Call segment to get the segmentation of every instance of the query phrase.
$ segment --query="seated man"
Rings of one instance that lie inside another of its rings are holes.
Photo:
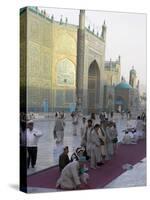
[[[74,161],[65,166],[63,170],[62,171],[61,175],[57,182],[56,187],[58,188],[71,190],[74,189],[81,189],[81,183],[87,184],[89,177],[89,175],[83,171],[84,165],[85,161],[86,163],[86,159],[83,155],[82,157],[80,157],[78,161]]]
[[[59,168],[61,172],[62,170],[70,161],[68,155],[69,149],[67,145],[64,149],[63,153],[59,156]]]
[[[133,142],[132,138],[128,131],[125,131],[125,134],[121,142],[121,143],[126,144],[135,144],[137,143]]]

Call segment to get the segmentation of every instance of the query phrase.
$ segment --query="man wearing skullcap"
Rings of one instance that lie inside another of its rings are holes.
[[[28,168],[29,168],[31,163],[32,167],[33,168],[34,168],[36,164],[37,157],[38,145],[37,147],[38,143],[39,138],[43,135],[42,134],[38,129],[37,131],[34,127],[34,124],[32,120],[31,120],[27,122],[27,142],[28,158]]]

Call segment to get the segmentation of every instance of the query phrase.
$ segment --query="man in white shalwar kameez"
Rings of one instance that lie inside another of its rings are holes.
[[[125,131],[125,135],[124,135],[122,140],[121,143],[126,144],[135,144],[137,143],[133,142],[133,136],[130,135],[132,134],[127,131]]]
[[[63,115],[61,113],[57,119],[56,118],[54,129],[56,132],[56,143],[58,144],[59,143],[63,143],[64,135],[64,129],[65,123],[63,119]]]
[[[80,157],[79,161],[74,161],[65,166],[65,167],[62,171],[61,175],[56,184],[56,188],[66,189],[69,190],[76,189],[80,189],[81,183],[87,184],[89,177],[90,176],[86,173],[80,174],[80,170],[83,169],[85,161],[86,161],[85,157]]]
[[[38,142],[40,137],[43,135],[42,132],[34,128],[34,122],[31,120],[30,119],[27,123],[26,138],[26,142],[28,153],[28,160],[27,158],[28,165],[28,169],[30,166],[30,162],[32,166],[33,169],[35,167],[37,158],[38,146]]]
[[[106,157],[106,134],[104,129],[102,125],[103,124],[100,124],[99,135],[100,139],[103,141],[103,145],[101,142],[101,152],[102,158],[103,162],[102,160],[103,163]]]
[[[100,163],[102,159],[101,154],[101,146],[100,142],[99,131],[100,125],[98,124],[97,123],[94,127],[94,129],[91,134],[91,157],[90,164],[92,169],[96,169],[96,168],[98,164],[99,163]]]
[[[73,113],[72,118],[72,122],[73,132],[73,136],[77,136],[77,132],[78,122],[78,117],[77,113]]]
[[[109,161],[112,157],[114,153],[113,144],[112,139],[113,141],[113,134],[111,130],[112,123],[108,123],[108,124],[106,128],[106,146],[107,150],[106,148],[107,152],[107,158]]]
[[[112,122],[111,129],[110,127],[111,131],[113,140],[112,138],[113,147],[113,151],[115,155],[117,151],[118,134],[117,127],[116,128],[116,123],[114,122]]]
[[[143,138],[144,134],[143,129],[144,131],[144,124],[140,117],[140,116],[137,117],[136,126],[136,132],[139,139],[142,138]]]
[[[91,133],[93,129],[92,122],[92,121],[90,118],[88,121],[88,125],[87,125],[85,134],[86,146],[87,155],[90,157],[91,155]]]
[[[81,127],[80,127],[81,141],[81,146],[86,146],[85,135],[87,123],[86,125],[86,119],[84,116],[82,119]]]

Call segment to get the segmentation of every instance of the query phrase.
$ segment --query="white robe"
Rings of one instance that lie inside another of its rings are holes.
[[[133,139],[130,134],[125,134],[122,140],[122,143],[125,144],[134,144]]]
[[[42,133],[42,132],[34,128],[33,128],[32,132],[29,128],[27,128],[26,133],[27,134],[26,137],[26,141],[27,147],[37,147],[39,139],[43,134]]]
[[[86,123],[84,123],[82,122],[80,130],[81,138],[81,146],[86,146],[85,134],[86,130],[86,125],[87,127]]]
[[[106,146],[108,159],[114,154],[113,143],[112,144],[113,136],[111,129],[107,127],[106,130]]]
[[[144,127],[144,124],[142,120],[137,120],[136,125],[136,130],[138,137],[143,137],[144,133],[143,131]]]
[[[63,142],[64,134],[64,129],[65,123],[63,119],[59,118],[57,118],[55,123],[55,127],[54,128],[56,132],[56,143],[62,143]]]
[[[104,143],[104,145],[101,145],[101,154],[104,156],[106,156],[106,135],[103,135],[101,129],[99,131],[99,136],[102,140]],[[104,130],[103,128],[103,132],[106,132]]]
[[[85,173],[81,175],[79,175],[79,170],[80,168],[79,163],[78,161],[74,161],[72,162],[65,166],[65,167],[62,171],[61,175],[57,182],[56,187],[60,186],[61,189],[76,189],[78,185],[82,184],[81,183],[81,182],[85,182],[85,184],[88,178],[89,178],[87,174]]]
[[[102,160],[101,157],[101,151],[100,138],[98,134],[97,134],[95,130],[93,130],[91,134],[91,167],[96,167],[98,162],[100,162]]]
[[[78,117],[77,116],[73,116],[72,121],[73,119],[72,123],[73,131],[73,135],[76,136],[77,135],[77,131],[78,121]]]
[[[93,127],[87,127],[86,130],[86,147],[87,155],[90,156],[91,156],[91,133],[93,129]]]

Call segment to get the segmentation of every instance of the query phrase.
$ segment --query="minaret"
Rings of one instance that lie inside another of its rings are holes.
[[[136,88],[136,72],[134,68],[134,67],[133,65],[131,71],[130,69],[130,73],[129,78],[130,76],[129,80],[129,84],[134,88]]]
[[[105,20],[102,26],[102,29],[101,36],[104,40],[105,42],[106,38],[106,29],[107,29],[105,24]]]
[[[121,58],[119,54],[118,58],[118,62],[120,65],[121,61]]]
[[[110,64],[109,62],[110,70],[111,72],[112,68],[112,59],[110,57]]]
[[[77,100],[76,109],[77,111],[81,111],[82,110],[83,102],[83,80],[84,64],[84,57],[85,41],[85,10],[80,10],[79,21],[79,26],[77,36],[77,60],[76,77],[76,96]]]
[[[79,28],[80,30],[84,30],[85,28],[85,10],[80,10],[79,21]]]
[[[118,76],[118,81],[119,83],[121,72],[121,56],[119,54],[117,61],[117,68],[118,72],[116,73],[118,73],[117,78]]]
[[[139,91],[139,79],[137,82],[137,86],[136,86]]]

